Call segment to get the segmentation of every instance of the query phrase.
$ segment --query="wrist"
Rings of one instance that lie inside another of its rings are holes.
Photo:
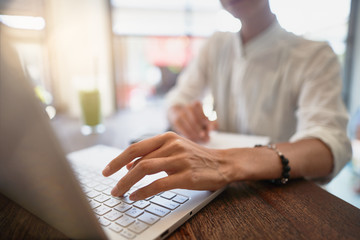
[[[232,166],[228,174],[229,178],[233,181],[255,180],[276,179],[280,177],[282,173],[282,165],[276,152],[270,149],[266,148],[236,148],[230,149],[223,150],[223,157],[226,161],[232,165]]]
[[[247,148],[234,148],[232,149],[227,149],[219,150],[220,154],[221,154],[221,158],[226,164],[226,168],[224,168],[224,175],[226,175],[229,182],[241,181],[246,180],[250,180],[254,174],[254,173],[252,169],[251,160],[252,157]]]
[[[289,160],[285,157],[283,153],[278,150],[275,144],[269,144],[265,146],[263,145],[256,145],[254,146],[258,148],[261,147],[266,147],[269,149],[273,150],[278,156],[281,161],[282,166],[282,170],[281,177],[279,178],[273,179],[272,182],[278,184],[286,184],[288,181],[290,177],[290,171],[291,169],[289,165]]]

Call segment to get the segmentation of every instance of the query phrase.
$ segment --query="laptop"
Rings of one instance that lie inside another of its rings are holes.
[[[121,149],[100,145],[74,152],[66,156],[53,130],[49,119],[40,101],[36,98],[31,84],[24,75],[19,62],[11,48],[2,40],[0,44],[1,59],[0,66],[0,192],[70,238],[80,239],[164,239],[218,195],[225,189],[220,189],[216,191],[196,191],[180,189],[176,189],[164,192],[143,201],[131,202],[127,194],[123,197],[115,198],[110,195],[110,190],[121,177],[127,172],[124,168],[109,178],[102,177],[101,172],[108,162],[121,153]],[[165,174],[161,173],[147,176],[134,186],[130,191],[146,185]]]

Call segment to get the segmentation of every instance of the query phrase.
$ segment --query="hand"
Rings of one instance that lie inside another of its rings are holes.
[[[209,132],[215,128],[215,122],[210,121],[204,114],[201,103],[197,101],[193,103],[185,106],[179,105],[173,106],[169,111],[169,119],[172,126],[173,130],[195,142],[205,142],[209,141]]]
[[[229,177],[233,167],[222,157],[222,150],[209,149],[201,146],[174,133],[170,132],[141,141],[137,143],[133,144],[107,165],[103,172],[103,176],[109,176],[122,168],[126,165],[129,171],[117,184],[110,193],[114,196],[121,196],[146,175],[154,174],[163,171],[167,172],[168,176],[157,180],[147,186],[141,188],[130,195],[130,199],[135,201],[149,197],[163,191],[177,188],[197,190],[215,190],[227,185],[230,181]],[[135,158],[139,158],[133,162],[132,162]]]

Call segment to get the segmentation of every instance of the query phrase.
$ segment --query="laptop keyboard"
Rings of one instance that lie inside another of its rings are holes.
[[[103,228],[108,228],[113,231],[128,239],[133,239],[138,235],[158,222],[172,211],[178,208],[190,198],[176,193],[171,191],[163,192],[149,198],[135,202],[129,199],[129,195],[141,186],[140,185],[136,185],[132,188],[122,197],[115,197],[111,196],[111,191],[117,182],[117,180],[108,177],[106,178],[100,174],[92,170],[73,165],[73,168],[77,174],[78,179],[84,192],[88,198],[90,204],[99,221]]]

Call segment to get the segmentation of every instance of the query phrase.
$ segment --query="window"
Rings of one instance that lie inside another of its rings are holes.
[[[298,35],[301,35],[309,39],[323,41],[327,41],[338,55],[342,62],[346,48],[346,42],[348,27],[348,22],[350,10],[350,0],[319,0],[315,1],[307,0],[270,0],[272,11],[277,15],[279,22],[285,29]]]
[[[32,0],[31,3],[27,2],[26,4],[20,0],[16,0],[12,1],[1,1],[0,6],[0,24],[2,24],[6,27],[7,31],[6,31],[14,45],[18,53],[25,72],[31,79],[34,85],[36,94],[46,106],[46,110],[51,118],[55,116],[55,109],[52,105],[52,96],[49,91],[51,86],[47,80],[49,77],[48,54],[46,46],[46,24],[43,16],[44,10],[43,2],[40,0]]]
[[[217,30],[237,32],[241,26],[240,21],[222,9],[219,0],[199,0],[195,1],[181,0],[172,1],[156,0],[137,0],[133,1],[113,0],[112,5],[115,61],[116,71],[116,87],[118,107],[123,108],[139,109],[152,102],[151,100],[159,100],[174,84],[179,73],[197,53],[205,39]]]
[[[159,99],[174,85],[177,76],[199,49],[206,38],[216,31],[228,31],[237,32],[242,27],[240,22],[222,8],[219,0],[175,0],[171,1],[161,0],[112,0],[112,19],[114,39],[117,98],[118,105],[122,108],[141,108],[150,103],[149,99]],[[286,30],[313,40],[328,41],[343,63],[346,46],[347,28],[350,5],[350,0],[270,0],[272,10],[277,16],[280,23]]]

